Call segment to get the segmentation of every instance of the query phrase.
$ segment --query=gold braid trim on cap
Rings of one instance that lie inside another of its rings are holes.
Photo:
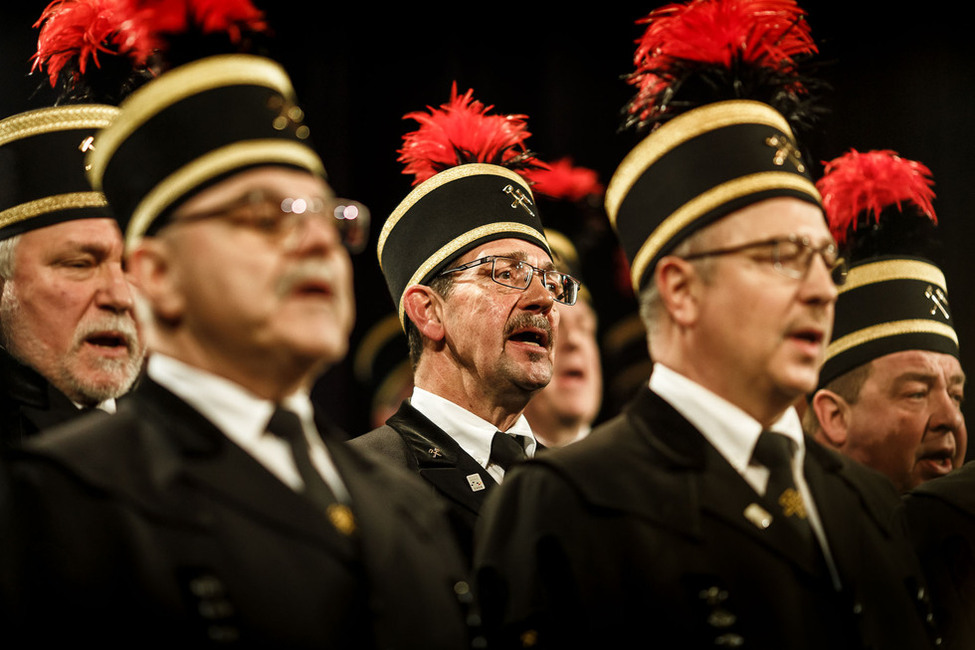
[[[11,207],[0,212],[0,228],[4,228],[12,224],[45,214],[62,210],[95,207],[107,207],[107,201],[102,193],[90,191],[88,192],[77,192],[46,197]]]
[[[853,348],[868,342],[901,334],[925,333],[938,335],[946,338],[958,345],[957,335],[954,329],[946,324],[926,319],[911,319],[882,323],[858,330],[830,343],[827,349],[826,361]]]
[[[126,233],[126,242],[128,246],[134,245],[148,229],[156,217],[187,193],[209,180],[230,171],[252,165],[292,164],[324,177],[325,171],[322,162],[316,153],[307,146],[294,141],[271,139],[239,142],[214,150],[188,163],[157,184],[139,203],[133,211]]]
[[[932,264],[920,260],[892,259],[868,263],[850,269],[846,281],[840,288],[840,294],[871,284],[896,280],[916,280],[933,284],[945,291],[946,287],[945,277],[942,271]]]
[[[237,54],[213,56],[188,63],[166,72],[135,91],[120,106],[120,113],[112,127],[100,133],[95,142],[95,146],[88,156],[86,166],[91,184],[96,189],[102,189],[103,176],[108,163],[122,143],[151,118],[163,110],[182,100],[208,90],[235,85],[263,86],[278,92],[287,99],[294,100],[294,91],[287,73],[278,63],[260,56]]]
[[[401,325],[405,328],[403,296],[408,288],[419,283],[422,278],[433,269],[468,244],[488,235],[499,233],[518,233],[534,237],[546,252],[551,256],[551,252],[542,233],[536,229],[518,222],[498,222],[484,225],[469,231],[449,242],[429,257],[416,271],[405,286],[398,300],[398,309]]]
[[[750,100],[729,100],[706,105],[677,116],[646,137],[628,153],[615,172],[607,187],[604,203],[611,224],[615,228],[619,208],[632,187],[647,169],[664,155],[689,140],[702,134],[729,126],[762,124],[770,126],[792,137],[792,131],[786,119],[769,105]]]
[[[758,173],[737,178],[715,187],[695,197],[666,218],[658,225],[637,252],[631,266],[631,279],[636,292],[640,291],[639,282],[650,262],[676,234],[694,222],[702,216],[718,207],[741,197],[771,189],[788,189],[803,192],[819,201],[820,196],[813,182],[806,178],[790,172],[771,171]]]
[[[385,344],[396,337],[403,335],[398,320],[390,315],[372,327],[365,335],[354,356],[353,369],[353,375],[363,382],[371,380],[371,365],[374,359]]]
[[[577,263],[579,260],[578,252],[571,240],[561,232],[545,227],[544,232],[551,249],[561,258],[570,263]]]
[[[504,167],[486,163],[471,163],[456,166],[438,173],[415,187],[391,214],[385,223],[378,238],[377,251],[380,267],[382,269],[382,254],[387,239],[390,233],[404,215],[424,196],[438,188],[452,181],[473,176],[487,175],[500,176],[517,183],[531,195],[531,190],[526,180],[516,173]]]
[[[41,134],[82,129],[89,129],[93,131],[109,126],[119,113],[119,109],[113,106],[96,104],[79,104],[44,108],[25,112],[0,120],[0,146],[22,139]]]

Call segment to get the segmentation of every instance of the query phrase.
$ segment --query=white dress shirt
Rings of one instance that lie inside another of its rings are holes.
[[[763,428],[758,421],[738,407],[695,382],[659,363],[655,363],[650,378],[650,389],[666,401],[696,428],[755,490],[760,495],[764,496],[769,476],[769,469],[751,462],[752,453]],[[806,504],[807,516],[827,560],[835,585],[839,583],[818,512],[802,470],[805,452],[805,442],[798,413],[791,407],[768,429],[791,438],[797,446],[793,461],[793,473],[796,486]]]
[[[287,442],[264,430],[276,406],[271,402],[254,395],[236,383],[181,362],[171,357],[155,353],[149,357],[147,369],[148,376],[184,400],[209,420],[232,441],[247,452],[284,483],[297,491],[303,489],[303,482],[295,465],[290,447]],[[349,495],[314,423],[314,408],[307,393],[296,393],[283,400],[281,405],[295,412],[301,421],[309,444],[312,461],[340,502],[349,503]]]
[[[450,401],[423,389],[415,387],[410,400],[411,405],[456,441],[460,447],[500,483],[503,479],[504,469],[489,461],[491,445],[494,434],[498,429],[491,423]],[[504,433],[519,436],[529,458],[535,455],[536,441],[526,418],[522,413],[513,426]]]

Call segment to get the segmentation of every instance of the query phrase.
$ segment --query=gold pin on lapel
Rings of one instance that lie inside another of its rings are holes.
[[[443,455],[442,451],[436,447],[432,447],[427,450],[427,453],[433,458],[437,458]]]
[[[356,526],[355,519],[350,508],[342,504],[330,504],[327,509],[327,515],[329,519],[338,531],[347,536],[351,536],[356,531]]]
[[[762,507],[756,503],[751,503],[744,511],[744,517],[757,527],[764,530],[769,527],[773,519],[772,515]]]

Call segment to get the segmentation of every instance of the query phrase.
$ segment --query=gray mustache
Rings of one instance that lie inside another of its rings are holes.
[[[280,278],[277,284],[278,295],[282,296],[292,291],[295,287],[308,282],[313,282],[326,284],[331,287],[334,283],[335,273],[327,263],[316,260],[309,260],[300,263],[288,269],[286,273]]]
[[[104,316],[96,320],[83,322],[75,332],[75,345],[79,346],[90,336],[97,333],[109,331],[117,334],[123,339],[127,347],[131,350],[138,349],[138,331],[134,319],[130,316],[120,315]]]
[[[553,342],[552,329],[551,324],[547,318],[538,314],[524,313],[520,313],[507,323],[504,333],[506,337],[515,331],[525,328],[532,328],[539,329],[545,332],[547,336],[547,347],[551,348]]]

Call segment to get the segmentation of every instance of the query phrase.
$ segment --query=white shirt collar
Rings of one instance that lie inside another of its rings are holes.
[[[669,403],[705,436],[739,473],[744,474],[748,467],[754,447],[763,428],[761,424],[746,412],[697,383],[660,363],[656,363],[651,374],[650,388]],[[791,407],[769,428],[793,439],[798,446],[797,458],[801,459],[804,452],[804,440],[799,417],[795,409]]]
[[[147,373],[151,378],[177,395],[209,420],[231,440],[250,454],[292,488],[300,489],[301,481],[287,443],[274,436],[264,435],[275,404],[259,397],[234,382],[156,352],[149,359]],[[285,398],[280,404],[296,413],[302,421],[309,444],[313,463],[329,484],[339,500],[349,502],[348,492],[322,439],[312,433],[317,431],[314,421],[314,407],[308,394],[299,392]]]
[[[454,403],[440,396],[415,386],[410,401],[411,405],[456,441],[461,447],[466,452],[486,469],[489,461],[491,442],[498,427]],[[536,442],[527,419],[523,413],[506,433],[523,437],[523,443],[529,458],[535,454]]]

